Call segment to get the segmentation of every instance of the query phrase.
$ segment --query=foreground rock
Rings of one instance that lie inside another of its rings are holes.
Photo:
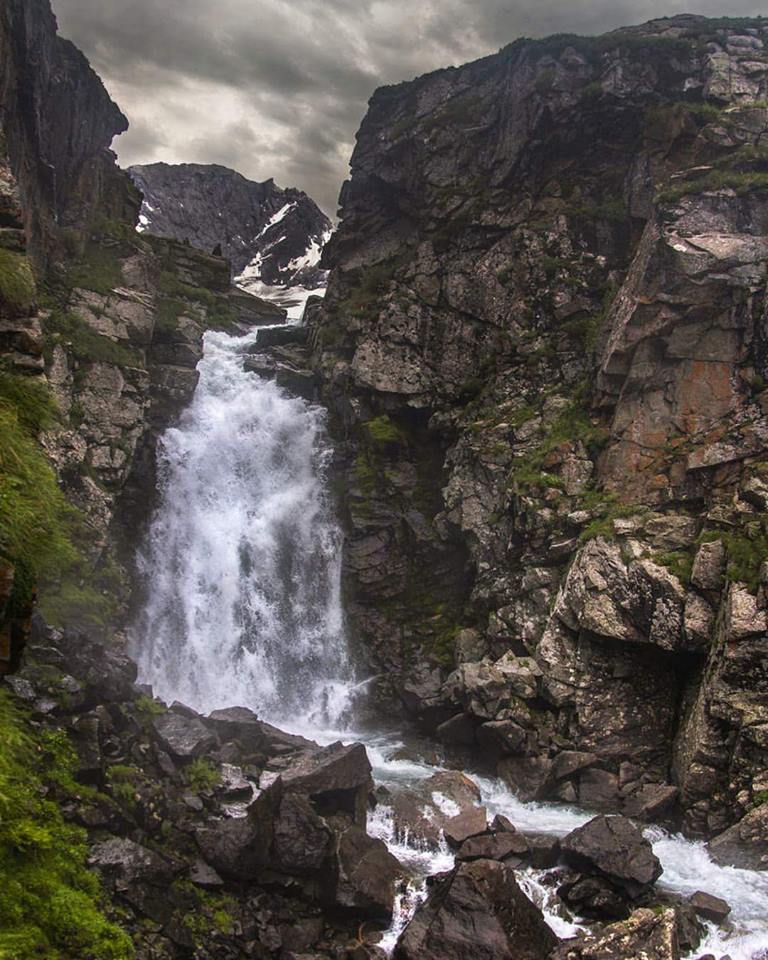
[[[53,793],[68,819],[90,831],[93,839],[89,864],[99,872],[122,921],[135,936],[141,959],[188,960],[196,950],[224,959],[249,956],[268,945],[265,957],[289,952],[342,956],[354,946],[361,922],[385,927],[390,920],[395,892],[405,873],[383,842],[366,834],[366,816],[373,783],[367,754],[362,744],[320,746],[267,725],[245,708],[218,710],[207,718],[178,703],[169,709],[133,684],[135,666],[125,657],[107,653],[84,635],[54,631],[37,621],[20,669],[8,685],[45,728],[68,731],[78,755],[77,778],[96,788],[73,795]]]
[[[492,859],[460,864],[454,871],[433,880],[428,898],[418,909],[397,943],[394,953],[395,960],[545,960],[557,943],[557,939],[545,922],[540,912],[519,888],[511,868]]]
[[[668,909],[658,913],[644,908],[636,911],[626,920],[608,925],[599,934],[589,935],[564,943],[552,953],[551,960],[629,960],[633,958],[645,960],[679,960],[681,955],[679,947],[675,909]]]
[[[763,803],[730,828],[710,841],[708,847],[712,856],[717,862],[747,869],[768,870],[768,803]]]
[[[596,917],[621,918],[629,914],[629,904],[647,894],[662,872],[662,868],[649,843],[629,820],[620,816],[599,816],[573,831],[560,842],[562,860],[576,871],[561,886],[558,892],[562,899],[579,914]]]

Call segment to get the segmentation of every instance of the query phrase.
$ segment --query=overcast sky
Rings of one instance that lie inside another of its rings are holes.
[[[304,188],[330,214],[334,213],[340,184],[347,175],[349,154],[368,99],[378,85],[401,81],[442,66],[458,64],[496,50],[519,36],[540,36],[555,32],[596,33],[680,11],[728,16],[765,13],[765,0],[526,0],[237,0],[52,0],[62,33],[81,47],[128,118],[132,128],[114,143],[122,165],[151,161],[221,163],[259,181],[272,176],[279,185]]]

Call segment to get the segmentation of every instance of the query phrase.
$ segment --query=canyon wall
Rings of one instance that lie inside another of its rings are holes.
[[[524,796],[557,798],[638,815],[681,817],[689,833],[709,836],[724,830],[766,800],[768,697],[765,576],[767,550],[766,269],[768,254],[768,30],[760,20],[711,20],[683,15],[591,39],[568,36],[514,43],[486,59],[377,91],[359,132],[337,231],[323,259],[331,271],[327,302],[313,317],[314,361],[347,463],[341,485],[348,531],[344,584],[353,627],[386,710],[396,704],[476,759],[485,758]]]

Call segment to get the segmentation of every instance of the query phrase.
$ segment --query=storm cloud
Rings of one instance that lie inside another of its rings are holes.
[[[526,3],[496,0],[172,0],[52,0],[62,33],[82,48],[132,125],[114,144],[123,165],[151,161],[221,163],[259,181],[272,176],[278,184],[306,189],[327,212],[334,213],[340,184],[346,175],[355,133],[374,88],[491,53],[520,36],[541,36],[556,32],[597,33],[660,16],[684,12],[731,16],[764,13],[764,3],[747,0],[644,0],[538,0]]]

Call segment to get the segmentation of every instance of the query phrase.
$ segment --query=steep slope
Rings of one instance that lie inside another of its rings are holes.
[[[130,167],[128,171],[144,198],[139,229],[155,235],[186,242],[209,253],[216,250],[232,264],[233,274],[246,282],[260,282],[269,286],[301,286],[311,289],[323,286],[325,275],[318,267],[322,247],[330,233],[331,223],[308,195],[294,188],[282,189],[271,180],[256,182],[248,180],[235,171],[216,165],[154,163]]]
[[[766,797],[768,693],[765,587],[768,428],[764,337],[768,215],[768,29],[761,20],[712,20],[684,15],[592,39],[567,36],[518,42],[483,60],[376,92],[358,136],[350,180],[342,191],[342,221],[322,260],[331,270],[327,302],[315,316],[314,351],[338,437],[348,442],[344,495],[349,532],[345,574],[350,610],[388,710],[398,701],[447,740],[485,754],[524,796],[555,797],[640,815],[676,814],[694,834],[713,835],[761,804]]]

